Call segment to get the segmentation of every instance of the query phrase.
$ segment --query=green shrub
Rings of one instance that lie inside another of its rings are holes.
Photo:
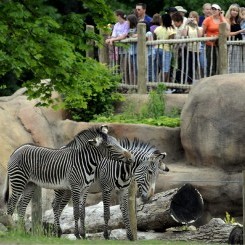
[[[159,126],[176,127],[180,126],[180,110],[175,109],[173,112],[168,115],[165,115],[165,86],[161,84],[156,90],[150,91],[149,96],[149,100],[141,109],[137,108],[140,106],[133,101],[129,101],[129,100],[124,103],[123,109],[123,113],[117,114],[101,114],[96,116],[92,121],[99,122],[121,123],[144,124]]]

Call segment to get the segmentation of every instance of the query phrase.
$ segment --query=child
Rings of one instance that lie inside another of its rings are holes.
[[[194,74],[197,69],[199,53],[200,43],[192,42],[194,43],[189,43],[187,44],[188,50],[187,60],[188,65],[187,72],[187,80],[188,84],[192,84],[195,77]],[[199,16],[197,12],[195,11],[191,11],[189,14],[189,18],[187,19],[185,31],[185,36],[189,38],[197,38],[202,36],[202,28],[198,26]]]

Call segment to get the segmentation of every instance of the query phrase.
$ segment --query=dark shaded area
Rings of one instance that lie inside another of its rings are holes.
[[[229,236],[228,240],[228,244],[233,245],[237,244],[239,245],[243,245],[243,228],[239,226],[237,226],[233,228]]]
[[[201,216],[203,212],[204,206],[203,200],[201,194],[190,184],[185,184],[184,186],[180,188],[176,194],[174,196],[170,206],[170,211],[171,215],[177,222],[185,224],[192,223],[197,220]]]

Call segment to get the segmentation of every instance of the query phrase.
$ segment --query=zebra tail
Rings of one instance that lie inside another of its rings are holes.
[[[9,199],[9,176],[7,173],[7,177],[5,179],[5,184],[3,194],[4,202],[7,203]]]

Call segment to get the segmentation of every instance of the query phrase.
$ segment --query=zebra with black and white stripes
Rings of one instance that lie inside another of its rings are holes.
[[[104,235],[105,239],[109,239],[108,223],[110,218],[110,207],[111,193],[113,189],[119,191],[119,201],[128,240],[133,240],[132,229],[130,225],[129,208],[128,204],[129,194],[129,186],[133,177],[137,184],[140,197],[144,202],[150,199],[154,194],[155,190],[155,186],[159,172],[164,171],[168,172],[169,168],[165,164],[163,160],[167,153],[161,153],[155,146],[137,139],[130,141],[126,139],[120,140],[120,144],[134,154],[135,160],[131,167],[130,165],[131,170],[129,174],[128,170],[128,166],[119,162],[112,160],[106,161],[104,160],[99,164],[95,174],[95,179],[98,180],[102,190],[102,196],[104,208]],[[104,171],[110,168],[110,172],[106,172]]]
[[[115,138],[107,134],[109,127],[103,126],[95,128],[95,127],[85,130],[76,135],[74,139],[68,144],[68,147],[58,149],[54,149],[27,144],[21,146],[14,151],[10,157],[8,165],[8,174],[6,180],[6,187],[4,191],[4,198],[7,205],[7,214],[12,215],[21,194],[23,198],[19,201],[17,210],[20,218],[24,218],[26,208],[33,195],[36,186],[58,190],[69,190],[73,201],[75,225],[75,237],[80,238],[78,227],[78,219],[85,215],[79,209],[80,200],[86,197],[87,190],[92,183],[97,165],[104,157],[122,161],[130,164],[134,159],[133,155],[119,144]],[[9,199],[9,181],[13,190]]]
[[[130,141],[126,138],[120,141],[120,144],[131,151],[134,155],[134,162],[131,166],[122,162],[104,158],[98,165],[95,174],[95,178],[99,183],[101,187],[104,207],[104,219],[105,223],[104,228],[104,235],[105,239],[109,239],[108,224],[110,217],[110,205],[111,193],[113,189],[119,190],[120,194],[120,209],[121,207],[124,222],[127,232],[128,239],[132,240],[133,238],[132,231],[130,226],[128,210],[128,189],[133,176],[136,180],[141,198],[145,201],[149,199],[154,193],[155,189],[155,185],[159,171],[170,171],[163,161],[167,153],[162,153],[153,146],[137,139]],[[55,190],[55,198],[53,202],[53,209],[55,216],[55,220],[59,221],[62,212],[71,197],[71,192],[68,190]],[[85,233],[84,218],[81,224],[81,233],[84,239],[85,237]],[[81,207],[81,209],[85,208],[85,201]]]

